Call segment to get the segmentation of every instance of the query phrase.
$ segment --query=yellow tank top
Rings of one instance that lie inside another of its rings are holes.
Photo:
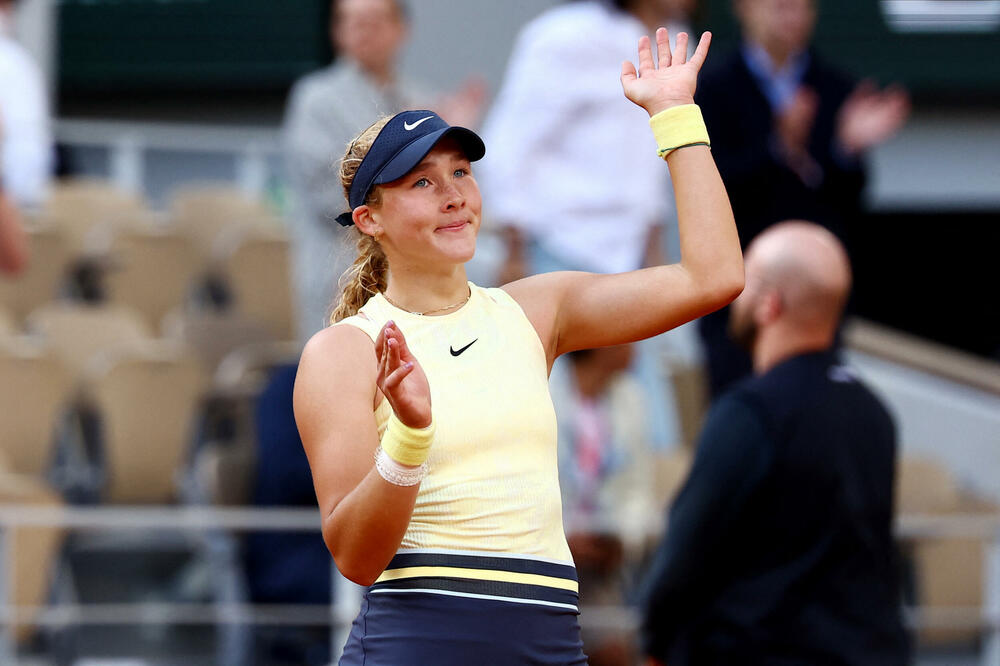
[[[374,340],[387,320],[395,321],[428,377],[436,433],[428,461],[429,472],[420,487],[410,522],[399,551],[510,555],[572,565],[563,530],[558,480],[556,420],[548,388],[546,356],[539,337],[517,302],[500,288],[484,289],[470,283],[471,298],[460,310],[441,316],[419,316],[394,307],[380,293],[369,300],[357,314],[338,323],[362,328]],[[380,435],[392,410],[384,398],[375,412]]]

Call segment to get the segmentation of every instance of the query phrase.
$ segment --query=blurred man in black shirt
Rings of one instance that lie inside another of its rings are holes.
[[[668,531],[647,580],[642,639],[651,664],[688,665],[906,665],[909,643],[902,627],[891,531],[896,446],[894,425],[884,406],[830,351],[851,281],[847,256],[837,238],[817,224],[787,221],[762,233],[746,252],[746,289],[732,305],[731,332],[752,354],[755,376],[738,384],[715,403],[701,436],[692,470],[670,511]]]
[[[739,47],[727,57],[711,62],[699,78],[696,102],[701,106],[713,144],[713,154],[729,195],[743,248],[770,225],[786,219],[808,219],[823,225],[845,240],[849,223],[861,220],[865,152],[894,136],[909,115],[908,95],[895,85],[881,91],[870,82],[857,83],[810,47],[818,10],[818,0],[732,0],[742,37]],[[728,385],[750,373],[750,359],[726,339],[728,307],[699,319],[699,331],[704,343],[712,396],[717,397]]]

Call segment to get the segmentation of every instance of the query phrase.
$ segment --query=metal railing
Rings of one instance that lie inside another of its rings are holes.
[[[228,626],[243,625],[274,625],[329,626],[331,630],[331,655],[335,662],[358,608],[362,588],[340,577],[334,568],[334,602],[329,608],[312,605],[258,605],[224,600],[206,604],[169,603],[91,604],[59,604],[41,607],[26,607],[10,603],[8,585],[16,540],[16,528],[45,527],[80,532],[106,532],[114,530],[141,530],[184,533],[271,531],[298,532],[319,531],[321,524],[318,512],[313,509],[221,507],[51,507],[0,504],[0,663],[16,663],[16,648],[12,632],[14,624],[31,624],[43,626],[175,624]],[[982,608],[908,608],[906,615],[910,628],[972,628],[984,632],[981,656],[983,666],[1000,664],[1000,514],[950,514],[946,515],[901,515],[896,522],[896,534],[899,539],[941,538],[981,539],[985,542]],[[634,610],[621,607],[581,606],[581,623],[587,626],[611,627],[629,630],[638,626]]]

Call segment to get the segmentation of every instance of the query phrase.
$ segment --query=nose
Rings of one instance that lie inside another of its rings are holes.
[[[449,211],[459,209],[465,205],[465,197],[454,183],[448,183],[443,190],[443,211]]]

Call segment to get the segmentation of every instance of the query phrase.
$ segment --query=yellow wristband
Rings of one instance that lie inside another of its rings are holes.
[[[402,465],[418,466],[425,462],[429,454],[435,431],[435,427],[433,422],[425,428],[412,428],[402,423],[393,413],[389,418],[386,429],[381,439],[381,449],[391,458]]]
[[[658,155],[664,159],[675,149],[697,145],[703,145],[710,146],[709,136],[699,106],[695,104],[689,104],[672,107],[660,112],[651,117],[649,121],[658,145]]]

